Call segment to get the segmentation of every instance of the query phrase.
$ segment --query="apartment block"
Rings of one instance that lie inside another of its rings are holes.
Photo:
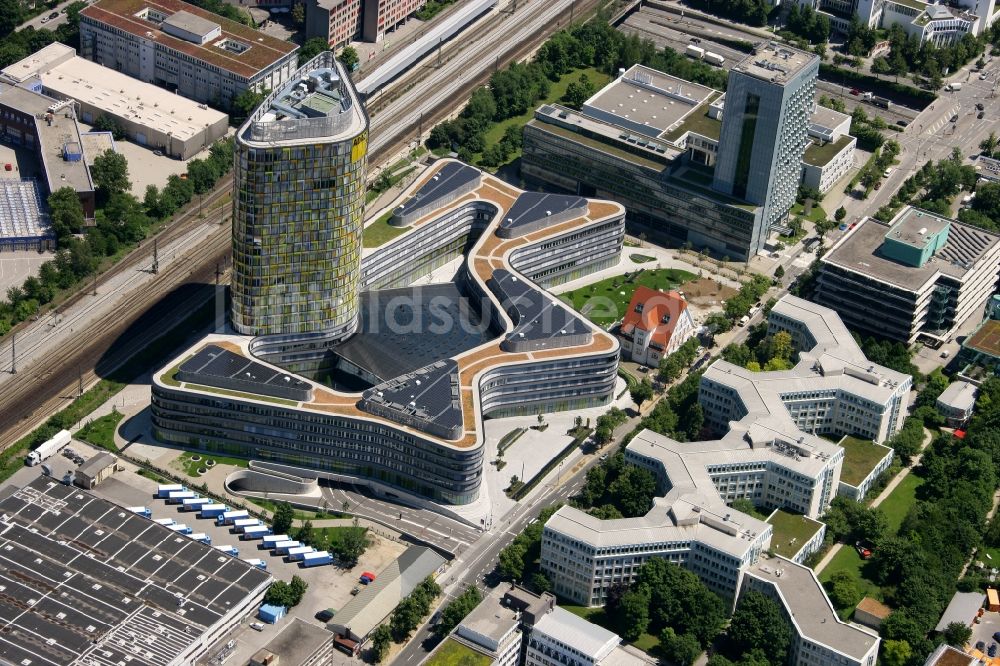
[[[981,312],[996,289],[1000,262],[1000,235],[980,229],[912,207],[906,206],[887,225],[869,217],[845,234],[822,259],[816,301],[836,311],[846,323],[857,330],[909,343],[922,338],[937,342],[948,341],[966,319]]]
[[[332,49],[339,49],[354,40],[363,40],[367,42],[380,42],[415,12],[423,8],[428,0],[306,0],[306,30],[307,38],[325,38]]]
[[[160,86],[194,100],[227,108],[240,93],[248,90],[278,90],[297,69],[297,46],[179,0],[100,0],[80,11],[80,55],[88,59],[142,81]]]

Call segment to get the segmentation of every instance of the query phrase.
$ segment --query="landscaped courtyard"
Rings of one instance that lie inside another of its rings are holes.
[[[563,294],[561,298],[596,324],[603,326],[609,325],[622,318],[637,287],[641,285],[654,289],[665,291],[676,289],[687,283],[697,279],[696,275],[688,271],[677,269],[648,269],[611,277]]]

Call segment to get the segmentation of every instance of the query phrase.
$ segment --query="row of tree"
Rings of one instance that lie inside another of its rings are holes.
[[[481,602],[483,598],[479,588],[473,585],[468,587],[443,609],[439,620],[434,629],[435,634],[442,638],[449,634]]]
[[[812,43],[824,43],[828,41],[832,28],[829,17],[814,10],[811,5],[805,5],[800,8],[798,4],[793,4],[786,15],[786,29]]]
[[[290,608],[296,606],[302,599],[308,587],[307,583],[297,575],[294,575],[289,583],[278,580],[274,581],[265,593],[264,603]]]
[[[709,13],[722,18],[758,27],[766,25],[772,6],[765,0],[691,0],[688,4]]]
[[[516,581],[539,592],[551,591],[551,581],[538,569],[537,562],[540,556],[542,534],[545,522],[563,505],[557,504],[542,510],[537,519],[525,527],[508,546],[501,550],[498,560],[497,572],[503,579]]]
[[[496,123],[525,114],[549,94],[551,83],[579,69],[593,67],[612,75],[619,68],[641,63],[686,79],[718,88],[725,88],[725,73],[704,63],[687,58],[670,49],[659,51],[651,41],[625,35],[611,27],[606,20],[594,20],[557,33],[543,44],[534,60],[527,63],[513,63],[493,74],[488,85],[476,89],[457,118],[440,123],[431,130],[427,143],[430,149],[443,148],[456,151],[462,161],[473,162],[477,154],[481,154],[480,164],[493,167],[503,163],[520,148],[520,126],[510,128],[497,145],[486,146],[486,134]],[[577,108],[596,90],[594,84],[584,75],[569,85],[563,101]]]
[[[422,620],[429,612],[434,601],[441,593],[441,587],[429,576],[416,586],[412,592],[397,605],[387,625],[383,624],[376,628],[372,635],[372,655],[377,663],[381,663],[388,654],[392,641],[401,642],[406,641]]]
[[[738,320],[749,313],[750,309],[765,295],[772,285],[771,279],[755,273],[748,281],[741,286],[738,292],[724,302],[723,312],[711,313],[704,322],[714,332],[728,332]]]
[[[69,289],[94,275],[103,259],[114,256],[144,239],[153,223],[166,218],[191,201],[195,194],[209,191],[231,168],[233,156],[232,139],[227,139],[212,145],[209,158],[190,161],[186,177],[171,175],[164,189],[149,185],[142,202],[132,195],[127,160],[123,155],[110,151],[96,158],[90,171],[96,188],[97,209],[94,226],[86,226],[84,211],[76,192],[68,187],[52,192],[47,201],[52,225],[59,249],[54,258],[40,267],[38,276],[28,277],[22,286],[8,288],[6,301],[0,301],[0,335],[6,334],[12,326],[37,314],[42,307],[54,301],[62,291]]]
[[[766,335],[766,324],[755,327],[745,343],[732,344],[723,349],[722,356],[726,361],[756,372],[763,371],[785,370],[794,366],[795,360],[795,352],[790,334],[782,331],[772,335]]]

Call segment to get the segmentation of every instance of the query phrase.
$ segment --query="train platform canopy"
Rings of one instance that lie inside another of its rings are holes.
[[[0,582],[4,592],[0,599],[0,663],[64,666],[75,664],[146,666],[194,662],[212,638],[234,626],[261,598],[271,579],[267,573],[86,492],[41,476],[27,486],[7,488],[0,502],[0,552],[4,561]]]

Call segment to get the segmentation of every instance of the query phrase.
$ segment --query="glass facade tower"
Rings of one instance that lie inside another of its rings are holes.
[[[232,325],[244,335],[297,337],[317,334],[334,340],[351,334],[357,325],[368,128],[368,117],[347,74],[331,53],[325,52],[298,70],[284,88],[272,93],[239,130],[236,139],[233,232]]]
[[[763,211],[754,234],[750,255],[760,250],[773,225],[782,221],[795,200],[801,177],[801,159],[809,140],[807,135],[820,59],[813,54],[771,42],[760,47],[729,72],[724,112],[713,184],[714,189],[762,207]]]

